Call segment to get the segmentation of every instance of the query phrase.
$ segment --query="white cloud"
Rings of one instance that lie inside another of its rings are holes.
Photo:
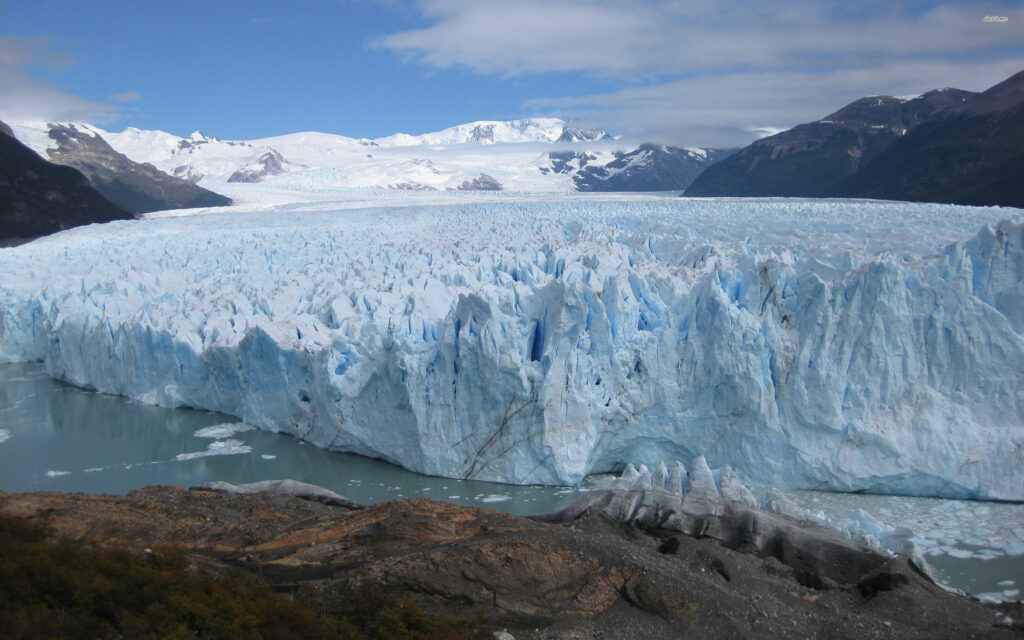
[[[50,47],[50,40],[46,36],[26,37],[0,35],[0,67],[20,68],[34,66],[63,70],[68,68],[75,63],[74,57],[70,54],[52,51]]]
[[[67,69],[76,62],[72,55],[51,50],[49,41],[45,37],[25,38],[10,36],[0,36],[0,119],[10,121],[38,120],[107,122],[117,117],[117,109],[112,105],[82,98],[62,90],[32,75],[26,68],[39,67],[61,70]]]
[[[514,3],[480,2],[476,0],[421,0],[415,5],[429,24],[424,28],[394,33],[374,41],[373,46],[392,51],[409,61],[440,69],[459,68],[506,77],[555,72],[585,72],[624,87],[605,95],[531,101],[527,106],[643,135],[665,135],[677,142],[697,144],[739,144],[754,138],[753,129],[771,130],[818,118],[863,95],[892,92],[901,95],[943,86],[982,89],[1020,70],[1024,52],[1016,25],[1024,23],[1024,7],[1003,2],[929,4],[893,3],[870,0],[858,3],[799,0],[785,4],[746,0],[726,4],[704,0],[520,0]],[[985,23],[985,15],[1008,16],[1007,23]]]
[[[142,95],[138,90],[129,90],[115,94],[110,99],[115,102],[128,103],[141,101]]]
[[[912,95],[944,87],[981,91],[1024,68],[1024,56],[986,64],[934,62],[898,62],[886,65],[818,72],[791,71],[746,72],[677,80],[604,94],[570,98],[543,98],[530,101],[527,106],[539,112],[581,116],[589,124],[600,123],[625,132],[626,137],[707,146],[732,146],[745,144],[760,136],[804,122],[817,120],[858,98],[873,94]]]
[[[587,71],[603,74],[637,76],[731,70],[741,67],[752,69],[776,69],[782,65],[812,68],[842,64],[853,58],[977,53],[999,46],[1020,46],[1019,32],[982,21],[986,14],[1008,15],[1012,25],[1024,21],[1024,7],[1003,3],[939,5],[916,13],[902,7],[906,4],[868,3],[851,12],[847,2],[820,3],[803,0],[785,4],[743,0],[731,3],[648,0],[520,0],[514,3],[480,2],[476,0],[421,0],[417,6],[433,24],[425,28],[395,33],[376,40],[373,44],[437,68],[464,67],[483,73],[509,75],[555,71]]]

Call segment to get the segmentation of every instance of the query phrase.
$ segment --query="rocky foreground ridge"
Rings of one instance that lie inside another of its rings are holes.
[[[653,637],[1011,638],[1020,632],[1007,614],[938,587],[904,557],[890,558],[818,526],[743,504],[735,484],[694,483],[693,492],[673,493],[671,479],[656,471],[654,476],[626,477],[593,491],[562,511],[533,519],[427,500],[398,500],[365,507],[309,485],[283,480],[238,488],[221,482],[196,488],[148,487],[123,496],[46,493],[0,495],[0,514],[44,521],[57,536],[141,552],[170,545],[184,549],[195,564],[218,571],[249,570],[279,590],[314,589],[323,611],[331,611],[336,593],[369,579],[393,595],[406,596],[426,612],[442,616],[474,616],[516,638],[642,638]]]

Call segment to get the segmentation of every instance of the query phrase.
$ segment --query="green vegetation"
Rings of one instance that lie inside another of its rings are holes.
[[[493,637],[479,621],[463,619],[446,620],[430,616],[419,610],[408,598],[398,602],[370,581],[363,579],[357,588],[343,592],[341,612],[344,618],[345,630],[341,637],[358,639],[423,640],[473,640]]]
[[[426,615],[407,600],[397,601],[366,580],[356,589],[338,593],[339,615],[317,616],[314,600],[304,594],[292,599],[274,593],[266,586],[245,575],[217,577],[191,566],[182,552],[162,549],[142,557],[121,551],[105,550],[70,541],[48,541],[44,527],[16,518],[0,517],[0,637],[9,639],[34,638],[238,638],[255,639],[298,638],[387,638],[417,640],[482,638],[485,633],[476,624],[463,620],[443,620]]]

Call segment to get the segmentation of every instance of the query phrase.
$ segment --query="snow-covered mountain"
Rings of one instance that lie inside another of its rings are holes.
[[[167,174],[199,183],[212,190],[224,192],[224,183],[276,181],[316,188],[333,187],[432,190],[498,189],[540,192],[658,190],[683,190],[697,174],[717,158],[712,150],[684,150],[659,147],[660,153],[614,140],[602,129],[580,129],[554,117],[512,121],[479,121],[419,135],[399,134],[375,139],[355,138],[312,131],[245,141],[228,141],[196,132],[184,139],[161,131],[142,130],[130,127],[121,132],[109,132],[90,125],[78,125],[81,129],[96,133],[119,152],[137,162],[151,164]],[[50,129],[61,126],[40,122],[15,128],[20,139],[45,157]],[[566,162],[567,155],[578,155],[580,162]]]
[[[175,176],[170,175],[143,161],[135,161],[112,147],[102,135],[106,132],[86,124],[20,123],[12,126],[12,133],[44,160],[73,168],[83,173],[93,188],[118,207],[131,213],[142,213],[172,209],[231,205],[230,199]]]
[[[58,165],[45,161],[15,138],[12,130],[4,123],[0,121],[0,247],[10,243],[52,233],[75,226],[133,217],[132,214],[116,206],[94,189],[82,173],[71,167]]]
[[[576,189],[582,191],[620,192],[625,191],[655,191],[664,190],[664,185],[679,184],[690,184],[706,167],[730,155],[730,150],[670,147],[662,145],[643,144],[633,150],[626,152],[616,151],[608,158],[606,153],[596,153],[585,151],[566,151],[548,153],[551,164],[540,168],[542,172],[570,174]]]
[[[535,118],[511,121],[480,121],[455,126],[438,132],[419,135],[398,134],[369,141],[370,145],[382,147],[402,147],[426,145],[446,146],[470,143],[488,144],[538,142],[554,142],[560,139],[566,129],[564,121],[553,118]]]

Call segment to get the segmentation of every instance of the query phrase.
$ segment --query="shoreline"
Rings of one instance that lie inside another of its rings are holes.
[[[563,520],[549,522],[482,509],[420,499],[393,500],[367,507],[320,502],[319,498],[268,492],[237,494],[159,486],[135,490],[124,496],[55,493],[0,493],[0,514],[46,522],[55,535],[107,547],[138,551],[168,544],[182,549],[198,563],[247,570],[274,586],[313,587],[328,605],[330,592],[352,587],[362,575],[391,595],[410,598],[423,612],[447,618],[475,616],[517,638],[644,637],[657,633],[672,637],[699,633],[711,637],[780,637],[921,638],[941,636],[1019,638],[1024,625],[1004,622],[1013,606],[991,607],[939,587],[902,558],[870,560],[874,568],[865,575],[846,581],[840,568],[806,564],[806,558],[752,554],[729,548],[706,533],[685,535],[655,526],[620,522],[593,508]],[[797,555],[813,547],[796,545],[791,551]]]

